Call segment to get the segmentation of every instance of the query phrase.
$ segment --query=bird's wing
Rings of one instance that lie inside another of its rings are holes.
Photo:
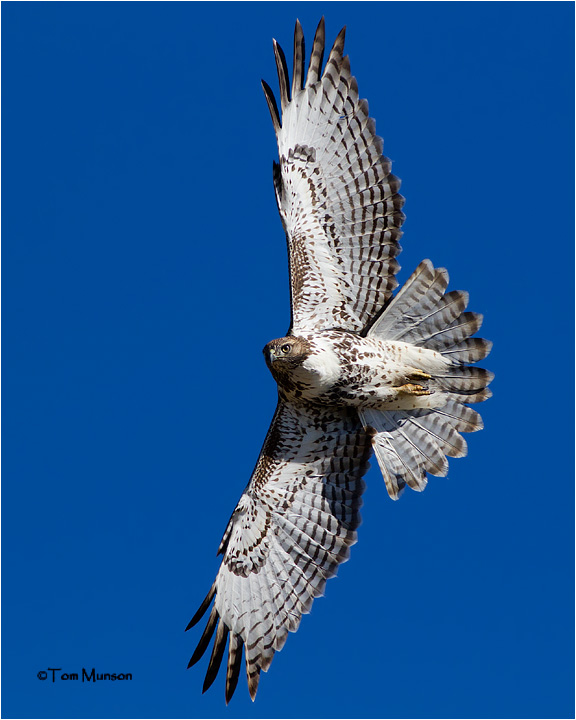
[[[281,650],[289,631],[296,631],[303,613],[309,612],[313,599],[323,593],[326,579],[335,575],[339,564],[348,558],[350,545],[355,542],[364,483],[362,477],[368,469],[371,450],[370,436],[364,432],[354,409],[295,406],[280,400],[252,477],[229,522],[219,549],[223,556],[222,564],[210,592],[188,627],[200,620],[214,599],[207,625],[189,665],[199,661],[216,630],[216,635],[204,685],[204,692],[215,679],[228,641],[226,703],[232,695],[238,680],[243,648],[250,695],[255,697],[261,669],[267,671],[276,650]]]
[[[289,256],[292,319],[290,332],[297,335],[333,327],[361,332],[382,308],[396,286],[395,274],[399,267],[395,257],[400,252],[399,239],[404,216],[401,210],[405,199],[398,193],[400,182],[390,171],[391,162],[382,155],[383,142],[375,133],[375,122],[369,117],[367,101],[359,98],[356,80],[351,76],[349,58],[343,56],[344,28],[337,37],[322,73],[321,69],[324,50],[324,22],[322,18],[315,35],[308,72],[304,74],[304,40],[301,25],[296,23],[294,46],[294,68],[291,89],[285,58],[280,46],[274,42],[280,89],[280,113],[270,86],[262,82],[276,133],[280,162],[274,165],[274,182],[280,215],[286,232]]]

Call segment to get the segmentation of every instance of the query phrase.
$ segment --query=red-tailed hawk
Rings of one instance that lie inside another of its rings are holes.
[[[281,48],[274,42],[280,89],[280,112],[268,84],[263,84],[276,135],[280,162],[274,166],[274,185],[289,252],[292,321],[286,337],[270,342],[264,349],[265,360],[278,385],[278,405],[253,474],[227,526],[218,552],[224,556],[215,581],[189,627],[195,626],[212,604],[207,624],[189,665],[198,662],[216,632],[203,690],[213,683],[228,643],[225,702],[234,694],[244,654],[250,695],[254,700],[260,675],[311,606],[356,541],[363,479],[374,451],[390,496],[395,500],[404,486],[423,491],[429,475],[446,476],[449,457],[462,457],[468,451],[461,433],[482,429],[481,417],[467,405],[487,399],[492,373],[469,365],[487,357],[491,343],[471,336],[481,327],[481,315],[465,311],[469,297],[462,291],[447,292],[448,274],[425,259],[394,298],[403,200],[371,118],[366,101],[359,99],[356,80],[351,75],[348,57],[343,56],[344,29],[338,35],[323,70],[324,20],[317,27],[307,75],[304,70],[304,39],[300,24],[296,22],[292,84]]]

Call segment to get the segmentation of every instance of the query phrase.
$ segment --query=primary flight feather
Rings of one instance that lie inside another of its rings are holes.
[[[225,696],[227,703],[235,692],[244,656],[250,696],[255,699],[261,670],[267,671],[273,657],[294,630],[355,543],[367,462],[374,451],[390,496],[395,500],[406,485],[423,491],[428,474],[446,476],[448,468],[447,456],[461,457],[468,451],[461,433],[482,429],[481,416],[467,405],[489,398],[492,373],[470,365],[488,356],[491,343],[471,336],[481,327],[481,315],[465,311],[469,297],[462,291],[447,292],[448,274],[425,259],[394,297],[404,201],[368,111],[367,101],[360,99],[347,56],[343,56],[344,30],[339,33],[322,71],[325,35],[323,18],[316,31],[307,74],[304,68],[304,40],[300,22],[296,22],[292,83],[281,47],[274,41],[280,91],[280,110],[267,83],[263,85],[277,139],[279,158],[273,173],[278,207],[287,238],[290,272],[291,324],[286,336],[271,342],[264,348],[265,360],[278,385],[278,405],[255,469],[228,524],[218,551],[224,557],[214,584],[188,627],[195,625],[212,606],[205,629],[188,666],[199,661],[215,635],[203,690],[213,683],[228,645]]]

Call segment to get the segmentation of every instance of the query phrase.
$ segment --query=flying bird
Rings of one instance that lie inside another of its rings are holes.
[[[235,691],[244,655],[249,693],[254,700],[260,676],[311,607],[356,541],[362,492],[370,457],[374,452],[390,497],[396,500],[405,486],[422,492],[428,475],[446,476],[449,457],[463,457],[468,449],[461,433],[481,430],[481,416],[467,405],[488,399],[492,373],[471,365],[487,357],[492,343],[473,336],[481,326],[482,315],[466,311],[468,293],[447,290],[448,273],[425,259],[395,295],[404,199],[369,114],[367,100],[360,99],[348,57],[343,55],[345,28],[338,35],[322,70],[325,39],[324,18],[316,29],[307,74],[302,27],[296,22],[291,84],[283,51],[274,40],[280,97],[280,109],[268,84],[262,82],[277,140],[280,163],[274,163],[273,178],[277,203],[287,240],[290,276],[291,324],[286,336],[269,342],[264,349],[266,363],[278,385],[278,404],[252,477],[229,521],[218,551],[223,557],[217,577],[187,629],[193,626],[212,608],[189,667],[200,659],[216,633],[202,691],[214,682],[228,643],[225,697],[227,704]]]

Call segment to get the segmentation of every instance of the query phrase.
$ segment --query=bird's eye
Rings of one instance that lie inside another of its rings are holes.
[[[287,343],[283,345],[280,347],[282,353],[287,354],[291,351],[291,345]]]

